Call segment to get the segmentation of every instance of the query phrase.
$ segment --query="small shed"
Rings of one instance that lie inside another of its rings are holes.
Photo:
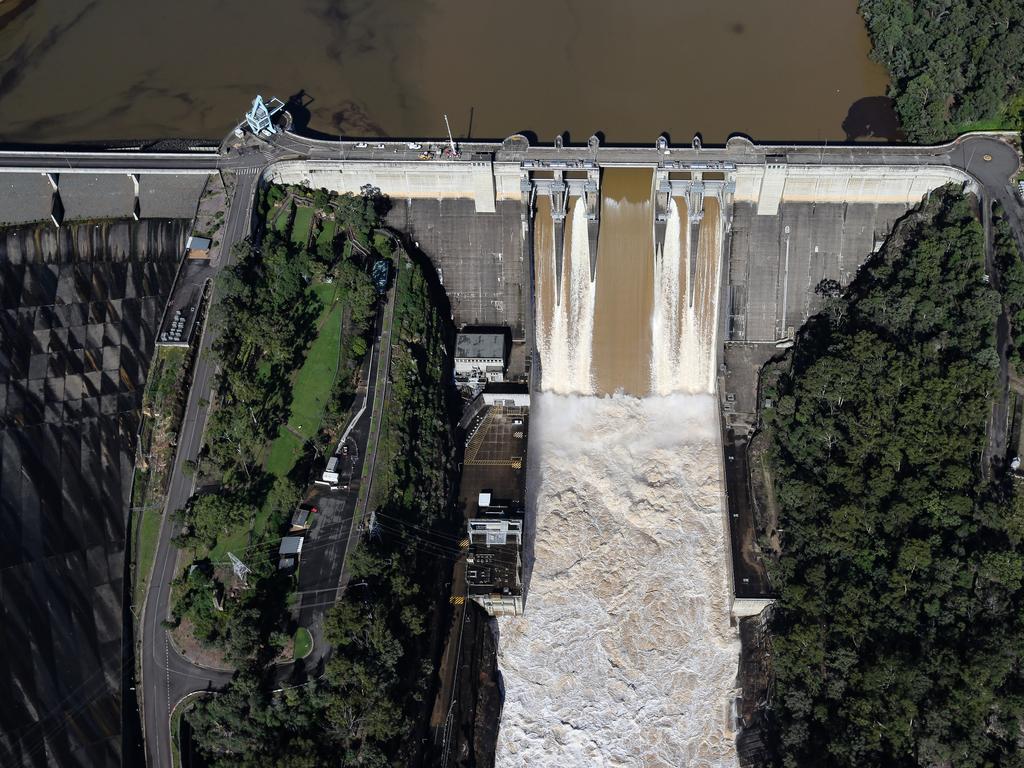
[[[288,556],[298,557],[301,553],[304,539],[300,536],[287,536],[282,539],[279,549],[279,556],[283,557]]]
[[[290,526],[292,532],[308,530],[310,528],[312,515],[316,508],[300,507],[293,513]]]
[[[282,539],[279,549],[279,570],[290,570],[297,567],[303,544],[303,538],[300,536],[287,536]]]

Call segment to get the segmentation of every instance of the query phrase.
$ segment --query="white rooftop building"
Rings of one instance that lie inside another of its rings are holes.
[[[505,364],[505,335],[500,333],[460,333],[457,337],[455,350],[454,371],[456,380],[471,384],[478,384],[482,382],[500,382],[504,380]]]

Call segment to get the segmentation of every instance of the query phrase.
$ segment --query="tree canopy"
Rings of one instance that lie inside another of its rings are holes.
[[[865,19],[873,45],[872,56],[887,67],[891,82],[891,92],[903,131],[910,140],[932,142],[947,139],[976,123],[1024,129],[1024,4],[1017,0],[860,0],[859,9]]]
[[[375,478],[376,524],[372,532],[348,554],[349,585],[324,620],[324,637],[331,647],[322,676],[301,686],[272,693],[264,669],[247,660],[224,694],[199,700],[188,716],[197,746],[213,768],[278,765],[382,768],[417,764],[435,680],[432,654],[436,644],[429,617],[441,615],[451,563],[458,556],[454,524],[447,516],[453,470],[451,422],[444,395],[451,376],[444,353],[445,320],[431,300],[422,267],[400,255],[389,388]]]
[[[805,327],[790,355],[766,376],[764,417],[776,481],[783,552],[771,568],[779,599],[772,628],[780,764],[787,766],[988,766],[1021,764],[1021,728],[1024,723],[1024,589],[1024,511],[1007,478],[986,479],[981,464],[998,360],[993,338],[1001,299],[984,278],[983,235],[966,198],[944,192],[899,225],[879,256],[866,265],[845,294]]]

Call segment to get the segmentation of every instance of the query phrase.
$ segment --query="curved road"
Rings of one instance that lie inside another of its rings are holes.
[[[222,687],[231,679],[230,673],[203,668],[180,656],[171,643],[161,622],[169,616],[170,584],[175,575],[178,551],[170,542],[174,532],[173,518],[175,511],[184,507],[194,490],[194,477],[183,473],[185,462],[198,456],[211,399],[215,365],[209,353],[214,335],[207,326],[202,335],[170,479],[154,564],[142,615],[142,648],[141,652],[143,715],[148,765],[171,767],[171,753],[169,720],[172,709],[178,701],[191,692]],[[224,230],[220,269],[229,263],[232,246],[246,236],[250,229],[252,205],[259,173],[244,167],[237,176]]]

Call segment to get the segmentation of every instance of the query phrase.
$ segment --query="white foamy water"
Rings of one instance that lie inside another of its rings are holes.
[[[675,199],[670,197],[670,213],[666,224],[665,243],[662,253],[655,255],[655,269],[652,356],[652,390],[658,394],[668,394],[674,390],[680,364],[680,337],[682,329],[680,307],[687,308],[688,300],[686,285],[689,263],[688,227],[682,226],[679,209]]]
[[[716,410],[712,396],[580,398],[545,394],[535,397],[530,441],[532,502],[535,513],[535,550],[525,616],[500,620],[499,660],[506,694],[496,764],[502,768],[597,766],[720,768],[736,765],[731,705],[738,664],[738,639],[730,628]]]
[[[643,229],[654,225],[642,217],[603,217],[608,246],[603,244],[597,270],[603,301],[622,302],[612,308],[639,307],[643,286],[624,277],[651,274],[653,304],[644,312],[620,311],[604,342],[625,350],[629,339],[648,339],[652,397],[596,397],[592,367],[595,290],[589,279],[589,249],[582,201],[574,206],[559,303],[553,310],[554,250],[550,220],[537,222],[537,295],[546,298],[538,315],[538,344],[542,357],[542,394],[533,396],[529,451],[528,508],[527,586],[525,616],[499,619],[499,664],[506,689],[496,757],[497,768],[572,768],[590,766],[641,768],[731,768],[737,764],[732,712],[739,658],[739,637],[731,627],[718,413],[714,398],[721,225],[717,200],[707,199],[695,255],[685,208],[672,200],[663,254],[645,253]],[[605,391],[615,391],[619,381],[600,382]],[[608,274],[620,275],[621,291]],[[623,376],[636,373],[611,366]]]
[[[577,197],[566,223],[569,228],[569,236],[565,238],[560,292],[555,289],[557,297],[550,321],[550,328],[541,328],[538,337],[545,388],[558,393],[591,393],[593,389],[591,368],[595,291],[595,286],[590,274],[590,257],[585,202]],[[543,246],[545,251],[541,256],[541,279],[549,281],[552,286],[557,286],[556,255],[554,240],[546,237]]]
[[[681,215],[676,200],[672,197],[663,250],[655,260],[655,296],[652,324],[653,328],[651,376],[653,393],[664,395],[678,392],[699,393],[713,391],[714,387],[719,288],[721,267],[720,240],[720,220],[717,203],[706,207],[696,254],[691,248],[689,223]]]

